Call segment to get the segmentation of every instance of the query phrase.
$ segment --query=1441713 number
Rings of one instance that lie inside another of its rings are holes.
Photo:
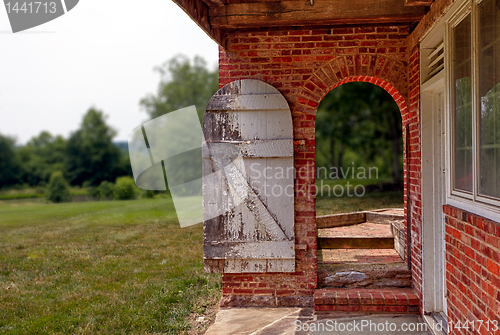
[[[33,14],[42,13],[47,14],[49,13],[54,14],[57,10],[57,6],[56,2],[22,2],[24,3],[18,2],[8,2],[5,4],[8,13],[28,13]]]
[[[466,321],[462,322],[458,321],[459,322],[454,323],[450,321],[448,324],[448,328],[450,332],[454,329],[459,329],[457,330],[465,329],[473,331],[479,331],[483,328],[487,331],[491,331],[493,332],[498,330],[499,328],[498,320],[474,320],[472,321]]]

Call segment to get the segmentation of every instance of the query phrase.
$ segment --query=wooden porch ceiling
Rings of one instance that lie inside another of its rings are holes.
[[[427,8],[434,0],[283,0],[173,0],[211,37],[221,46],[225,48],[224,37],[224,31],[230,29],[268,27],[331,25],[392,23],[411,22],[418,22],[425,14]]]

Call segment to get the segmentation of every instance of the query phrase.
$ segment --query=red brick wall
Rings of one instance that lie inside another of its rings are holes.
[[[418,91],[409,91],[408,80],[408,56],[406,42],[409,31],[407,26],[389,26],[369,27],[368,26],[330,29],[262,30],[238,30],[230,32],[227,38],[227,51],[220,49],[219,60],[220,87],[237,79],[259,79],[276,87],[286,98],[291,108],[294,128],[295,166],[297,170],[305,169],[308,173],[298,174],[295,192],[295,228],[296,244],[307,245],[307,250],[296,249],[296,272],[291,274],[244,274],[238,275],[224,274],[222,306],[251,305],[311,305],[313,292],[317,285],[317,255],[314,188],[315,178],[315,114],[321,100],[331,89],[343,83],[354,81],[370,82],[380,86],[391,94],[400,107],[404,124],[411,123],[414,157],[419,157],[420,148],[417,140],[419,132]],[[420,220],[420,186],[419,179],[420,159],[411,169],[411,184],[414,201],[415,220]],[[418,72],[418,53],[412,55],[411,72]],[[419,257],[414,257],[415,267],[420,268]],[[417,221],[412,228],[418,232],[420,225]],[[412,76],[413,84],[417,81]]]
[[[476,326],[479,325],[476,320],[484,321],[482,328],[478,331],[463,329],[454,329],[453,334],[500,334],[500,330],[493,332],[491,321],[496,320],[500,328],[500,251],[499,247],[500,239],[500,224],[480,217],[450,206],[444,205],[443,210],[445,214],[446,238],[446,278],[448,294],[448,316],[453,326],[459,321],[463,325],[465,321],[474,321]],[[486,323],[489,319],[490,323],[490,331],[486,327]]]
[[[500,323],[500,278],[499,273],[500,255],[499,250],[500,222],[496,223],[449,206],[444,206],[444,212],[446,216],[446,256],[447,262],[446,273],[448,292],[448,311],[449,319],[452,323],[477,320],[496,320]],[[456,2],[452,0],[435,0],[426,15],[412,32],[408,39],[408,47],[412,50],[410,58],[409,73],[410,97],[410,124],[412,151],[410,182],[412,213],[412,270],[414,289],[422,300],[422,274],[421,203],[420,174],[421,170],[420,159],[420,111],[419,44],[427,32],[432,29],[451,7]],[[494,332],[483,327],[480,332],[453,329],[453,334],[500,334],[500,331]]]
[[[420,114],[420,57],[418,45],[411,51],[409,69],[409,112],[407,122],[409,126],[409,136],[410,150],[409,154],[410,160],[410,187],[409,191],[410,195],[411,221],[411,264],[413,287],[418,296],[422,301],[422,238],[421,234],[422,230],[421,181],[421,131],[420,127],[421,123]],[[405,191],[405,216],[407,213],[407,196]],[[405,167],[407,163],[405,154]]]

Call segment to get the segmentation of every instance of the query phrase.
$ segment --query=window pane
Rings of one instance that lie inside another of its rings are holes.
[[[454,163],[454,188],[460,190],[472,192],[472,121],[471,76],[471,17],[470,13],[460,24],[453,29],[453,53],[454,59],[453,64],[455,108],[455,117],[454,138],[455,142]]]
[[[500,2],[497,0],[483,0],[479,6],[479,77],[480,115],[480,193],[488,196],[500,197]]]

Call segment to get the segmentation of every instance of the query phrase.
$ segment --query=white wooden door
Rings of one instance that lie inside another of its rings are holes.
[[[439,266],[438,280],[440,280],[441,293],[439,291],[439,299],[440,313],[447,317],[447,297],[446,274],[446,262],[445,217],[442,209],[446,198],[446,180],[445,151],[446,145],[445,140],[446,136],[445,132],[444,109],[444,90],[439,90],[434,96],[434,101],[437,111],[435,118],[436,144],[437,148],[435,152],[435,156],[436,164],[435,169],[437,189],[437,194],[435,214],[435,222],[439,231],[436,249],[440,252],[438,259],[440,263]]]
[[[422,85],[422,207],[423,229],[423,296],[424,312],[439,315],[445,322],[447,310],[446,267],[445,227],[444,216],[442,207],[445,202],[445,194],[446,190],[445,183],[446,179],[445,152],[444,101],[444,78],[441,74]]]
[[[256,80],[238,80],[223,87],[211,99],[206,109],[203,122],[203,130],[205,141],[203,152],[204,261],[206,272],[244,273],[249,272],[295,272],[294,212],[293,126],[290,109],[285,99],[278,90],[266,83]]]

